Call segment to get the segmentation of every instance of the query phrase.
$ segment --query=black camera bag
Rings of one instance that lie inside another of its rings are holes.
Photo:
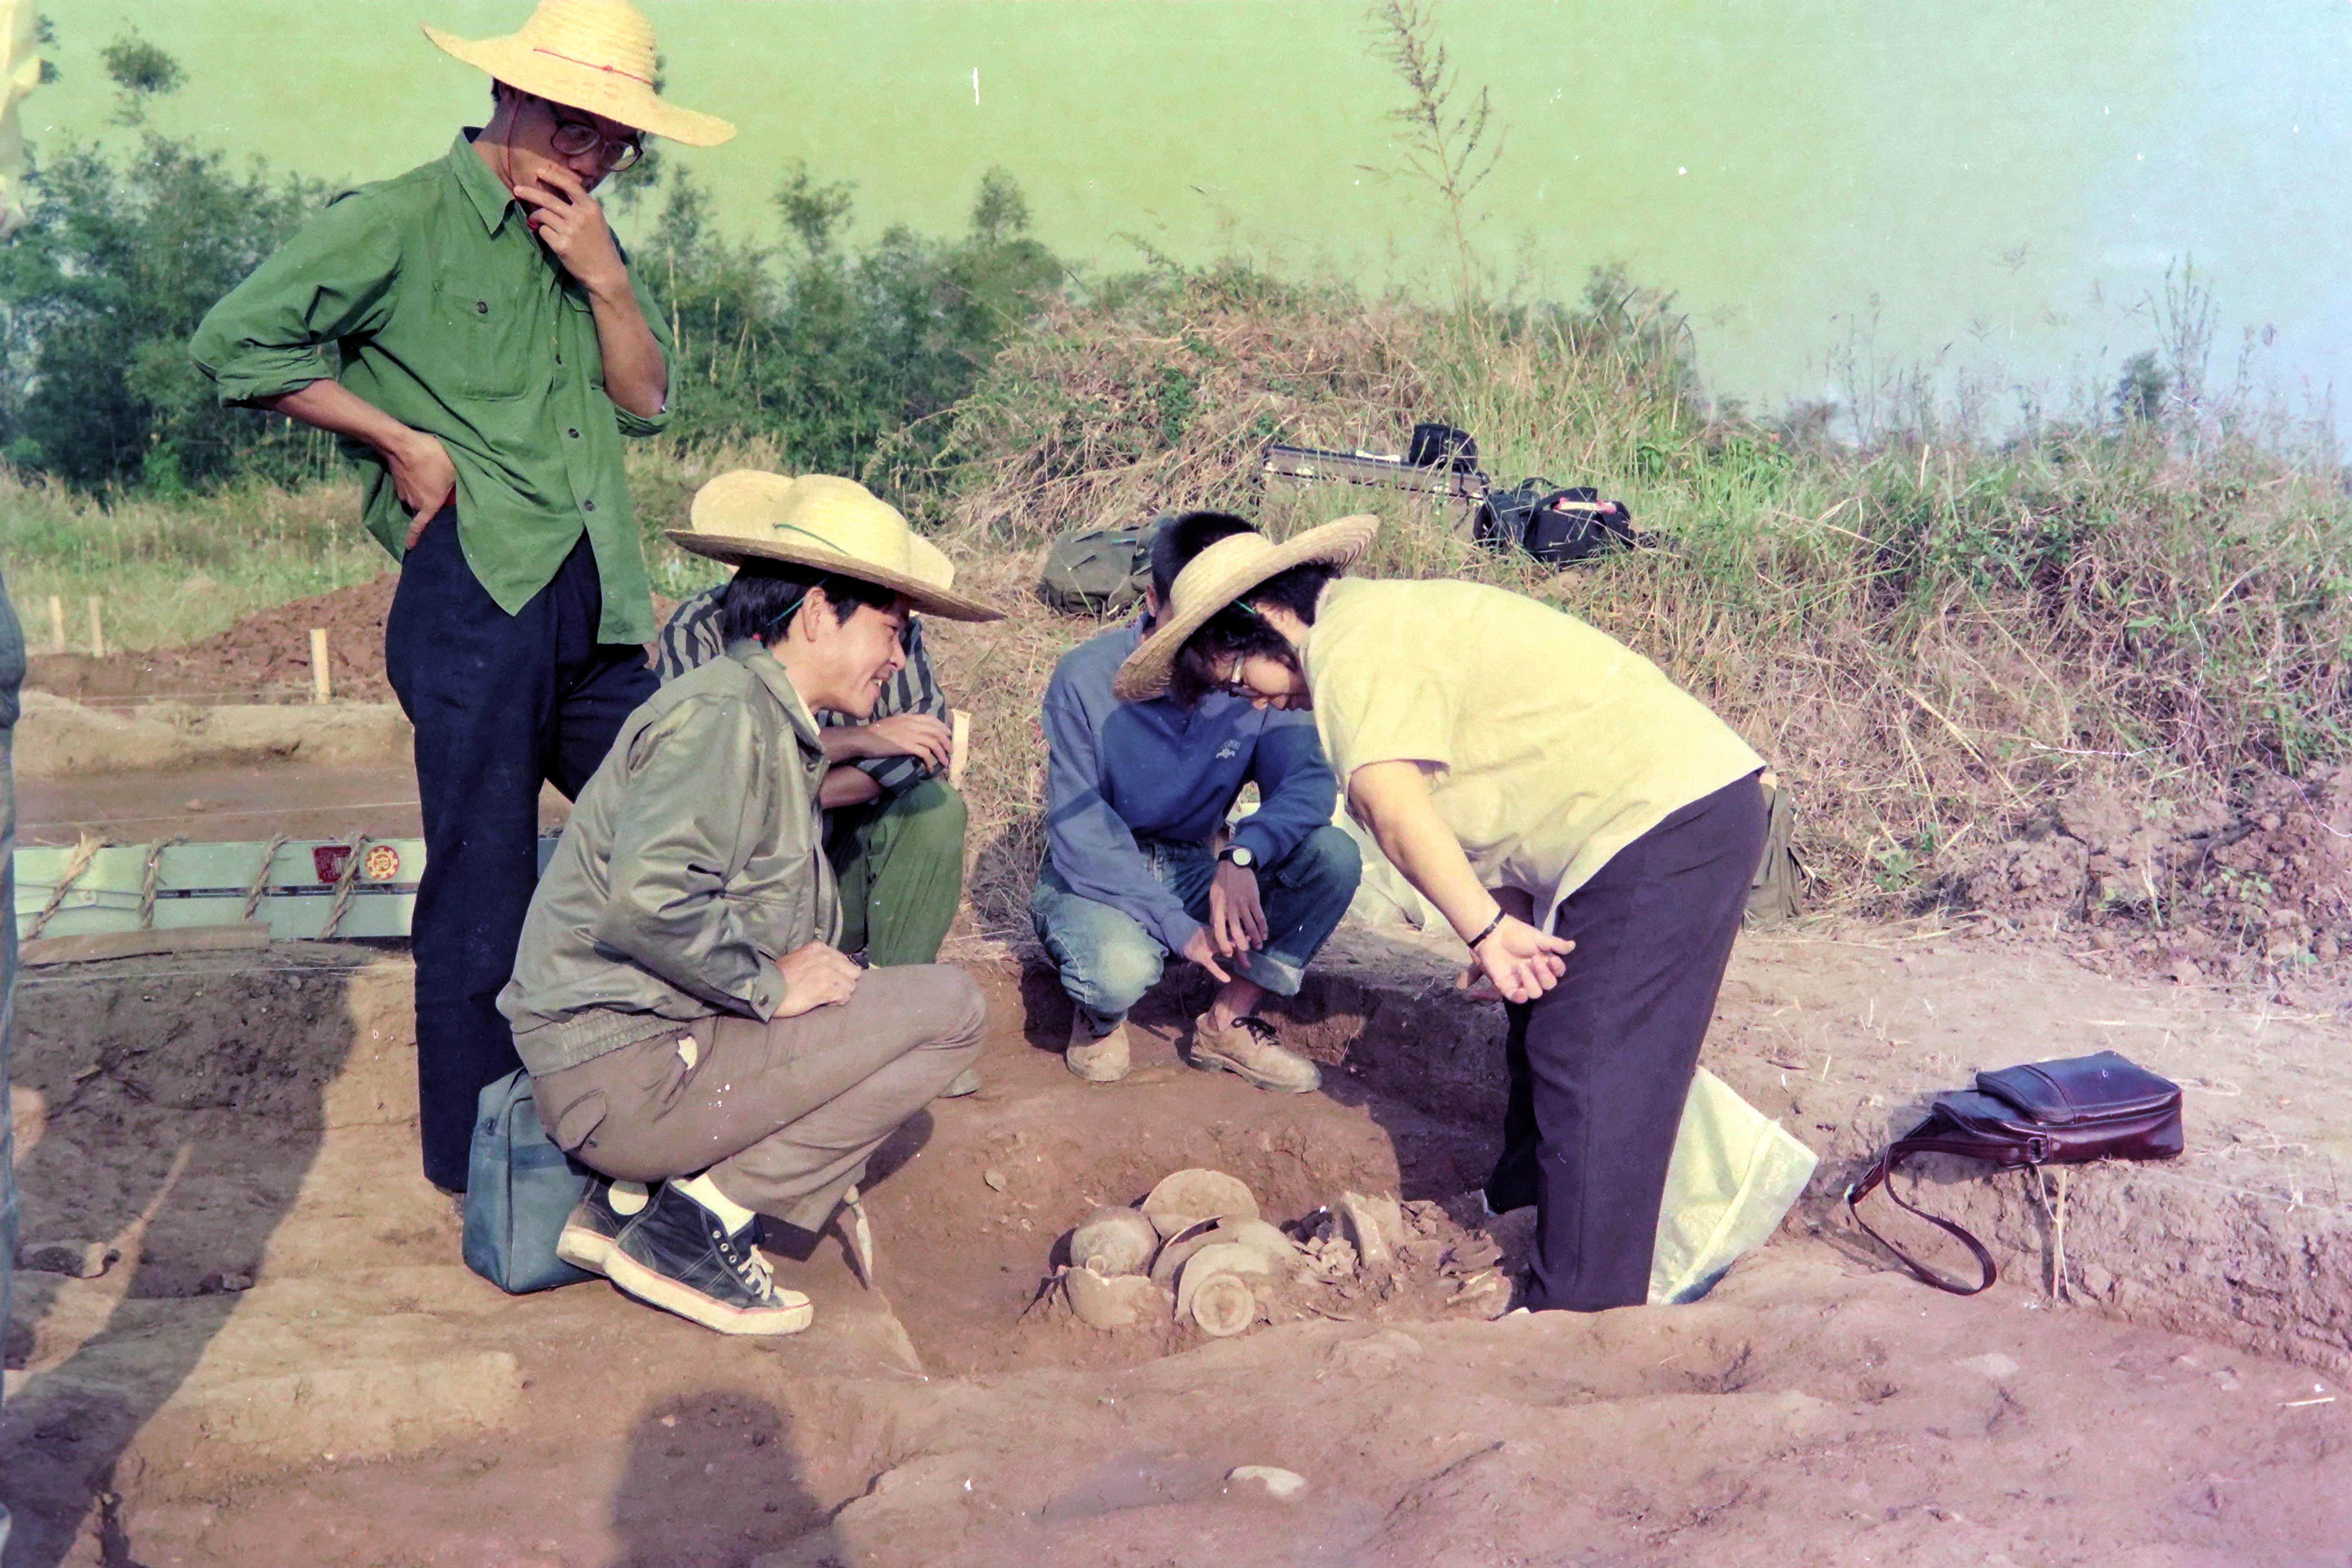
[[[1630,510],[1622,501],[1603,500],[1593,487],[1555,488],[1543,479],[1533,479],[1514,489],[1491,491],[1480,504],[1473,523],[1475,539],[1498,552],[1516,547],[1549,564],[1563,567],[1613,550],[1633,547],[1636,542]]]

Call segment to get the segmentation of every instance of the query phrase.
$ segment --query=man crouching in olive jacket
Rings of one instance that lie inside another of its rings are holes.
[[[775,1284],[755,1247],[761,1214],[814,1233],[854,1194],[872,1152],[974,1060],[987,1016],[982,991],[963,971],[939,963],[863,970],[835,949],[841,910],[824,845],[819,792],[827,763],[814,713],[828,709],[862,720],[903,658],[900,636],[910,608],[945,619],[996,619],[997,611],[934,586],[921,574],[903,517],[851,480],[735,471],[705,485],[675,543],[739,567],[721,611],[728,656],[665,686],[629,718],[577,805],[530,909],[513,978],[499,997],[554,1141],[602,1176],[568,1221],[559,1252],[636,1297],[725,1333],[790,1334],[812,1322],[812,1302]]]

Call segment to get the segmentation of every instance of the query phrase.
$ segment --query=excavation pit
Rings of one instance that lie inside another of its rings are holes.
[[[1068,1014],[1047,976],[989,971],[994,1024],[977,1097],[934,1105],[883,1152],[868,1185],[879,1289],[863,1289],[831,1237],[779,1273],[818,1300],[817,1327],[784,1342],[722,1341],[592,1284],[509,1300],[457,1264],[456,1210],[416,1175],[407,960],[395,950],[323,944],[27,973],[16,1063],[28,1242],[101,1270],[21,1275],[0,1476],[28,1562],[172,1563],[900,1564],[1149,1562],[1463,1563],[1588,1550],[1613,1562],[1889,1559],[1927,1530],[1961,1559],[2037,1561],[2020,1542],[2101,1542],[2138,1561],[2298,1561],[2352,1531],[2352,1436],[2326,1352],[2335,1211],[2290,1163],[2257,1164],[2258,1126],[2192,1098],[2192,1158],[2175,1169],[2084,1178],[2067,1300],[2053,1300],[2016,1184],[1948,1172],[1921,1195],[1995,1235],[2010,1279],[1972,1302],[1936,1296],[1848,1240],[1830,1197],[1871,1145],[1958,1068],[1867,1032],[1896,1002],[2045,998],[2097,1020],[2162,1016],[2207,1062],[2152,1061],[2189,1080],[2220,1082],[2228,1014],[1984,952],[1903,963],[1825,943],[1747,943],[1710,1047],[1709,1064],[1825,1152],[1822,1174],[1794,1223],[1696,1307],[1494,1321],[1399,1294],[1212,1341],[1195,1330],[1102,1333],[1037,1308],[1061,1237],[1098,1203],[1131,1204],[1172,1169],[1210,1165],[1246,1181],[1269,1218],[1295,1223],[1346,1190],[1398,1196],[1452,1239],[1482,1232],[1459,1205],[1492,1160],[1500,1092],[1495,1018],[1381,955],[1344,942],[1284,1026],[1328,1066],[1326,1093],[1286,1098],[1184,1067],[1173,1049],[1198,995],[1155,998],[1129,1081],[1089,1086],[1059,1065]],[[2272,1061],[2317,1097],[2337,1071],[2287,1023],[2235,1067],[2233,1109],[2271,1091]],[[1307,1478],[1286,1502],[1229,1479],[1255,1466]],[[2256,1244],[2301,1237],[2317,1262],[2299,1276]],[[2302,1205],[2259,1191],[2273,1169],[2304,1183]],[[2183,1205],[2222,1183],[2242,1214]],[[2061,1024],[2016,1019],[2019,1034],[2069,1045]],[[2147,1436],[2121,1448],[2092,1436],[2120,1423]],[[2233,1248],[2235,1272],[2183,1266]]]

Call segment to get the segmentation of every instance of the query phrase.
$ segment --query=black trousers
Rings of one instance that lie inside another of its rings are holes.
[[[549,584],[510,616],[484,590],[463,556],[453,507],[443,509],[405,557],[386,627],[387,677],[415,731],[415,755],[427,855],[413,921],[421,1137],[425,1174],[446,1191],[464,1188],[478,1091],[520,1065],[495,997],[509,978],[537,872],[538,807],[542,780],[574,797],[602,761],[623,721],[659,684],[640,646],[597,643],[602,592],[592,548],[583,534]]]
[[[1497,1213],[1535,1204],[1539,1218],[1528,1307],[1590,1311],[1645,1302],[1661,1199],[1686,1095],[1765,838],[1766,813],[1759,783],[1752,774],[1677,811],[1613,857],[1562,905],[1554,930],[1577,943],[1559,984],[1534,1003],[1507,1005],[1507,1062],[1510,1079],[1503,1152],[1486,1191]]]

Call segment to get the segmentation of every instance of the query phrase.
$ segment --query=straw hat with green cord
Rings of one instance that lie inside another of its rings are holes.
[[[1169,688],[1175,658],[1186,640],[1215,614],[1271,578],[1292,567],[1314,563],[1343,567],[1366,554],[1377,533],[1380,520],[1372,514],[1357,514],[1311,529],[1278,544],[1255,531],[1232,535],[1205,546],[1177,575],[1156,628],[1120,666],[1114,681],[1114,694],[1125,700],[1144,700],[1162,695]]]
[[[541,0],[520,31],[504,37],[477,40],[462,38],[428,25],[422,30],[442,50],[522,92],[599,115],[632,129],[693,147],[714,146],[733,138],[736,128],[726,121],[671,105],[656,93],[657,49],[652,23],[627,0]]]
[[[688,529],[667,531],[666,538],[685,551],[737,566],[760,560],[852,577],[904,594],[917,612],[963,622],[1002,619],[1003,612],[952,591],[952,566],[917,535],[899,512],[853,480],[827,475],[788,476],[744,468],[723,474],[704,484],[692,500]]]

